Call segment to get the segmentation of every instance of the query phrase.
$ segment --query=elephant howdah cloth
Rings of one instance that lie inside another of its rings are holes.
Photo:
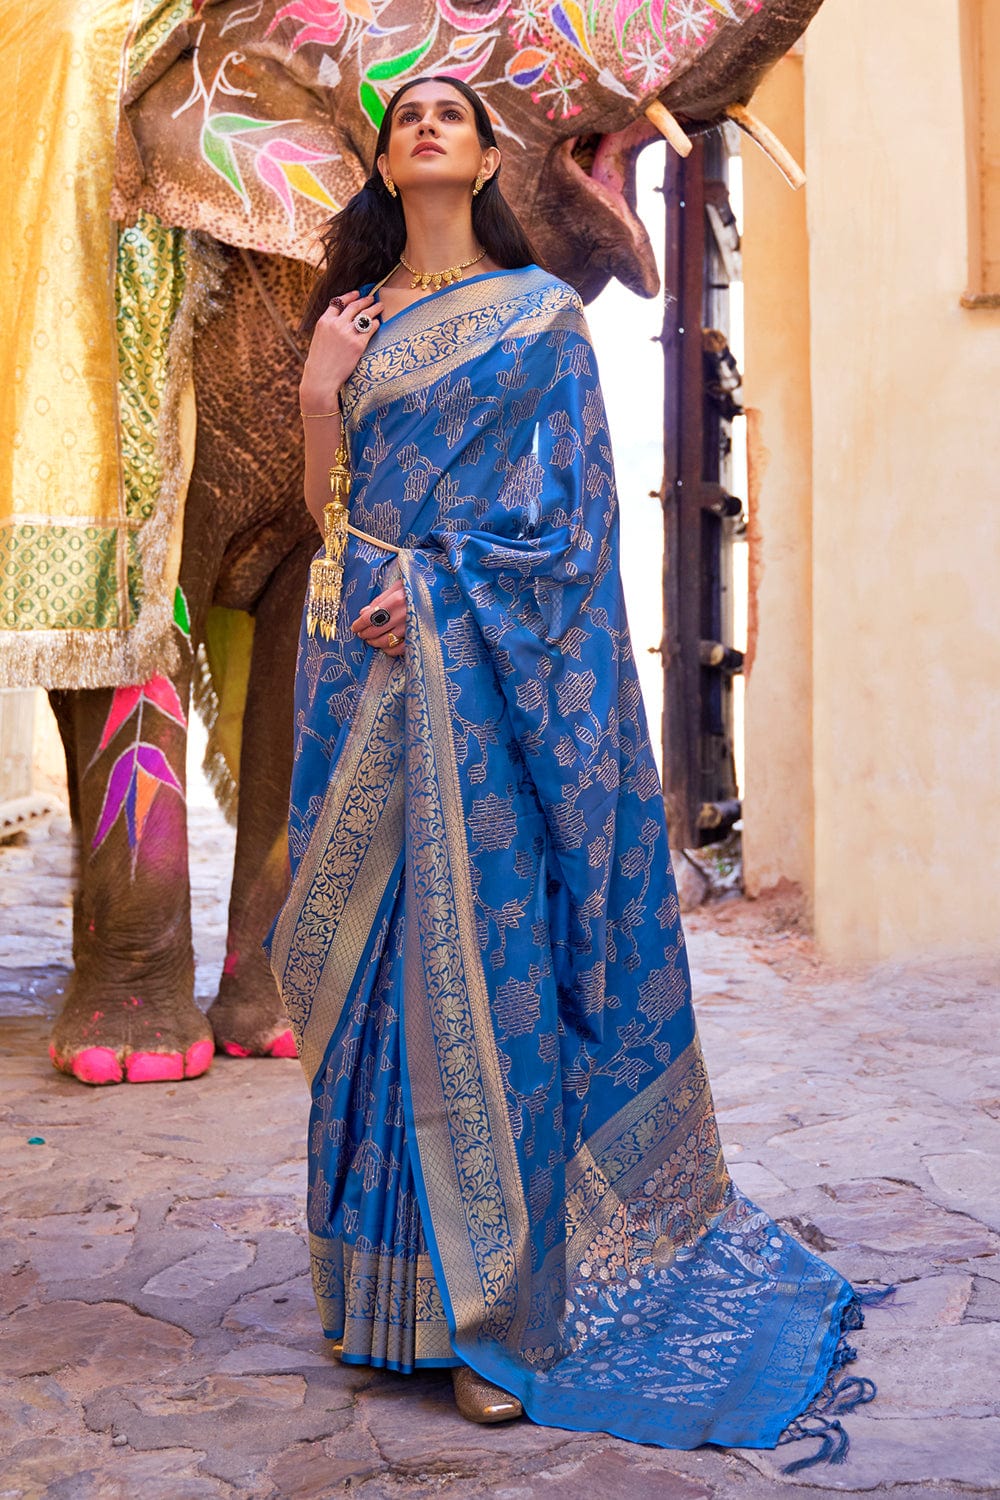
[[[200,265],[190,236],[166,227],[148,212],[126,226],[110,218],[121,93],[149,50],[187,7],[144,0],[60,0],[42,6],[25,0],[0,0],[0,124],[2,209],[7,231],[0,242],[0,321],[9,376],[0,390],[0,682],[75,687],[135,682],[175,664],[174,621],[184,502],[194,449],[194,399],[190,375],[192,327],[208,296],[208,272]]]
[[[696,1027],[659,779],[650,746],[623,605],[612,455],[595,361],[577,293],[536,267],[478,275],[424,298],[380,326],[343,391],[352,470],[351,525],[402,550],[398,557],[351,537],[336,639],[302,636],[295,694],[295,758],[290,817],[291,892],[271,934],[271,959],[311,1089],[308,1214],[314,1287],[325,1334],[343,1339],[344,1361],[402,1370],[464,1362],[520,1399],[535,1422],[681,1448],[705,1443],[766,1448],[804,1434],[800,1419],[852,1352],[843,1335],[861,1319],[853,1288],[736,1189],[726,1169]],[[400,571],[407,595],[406,657],[393,661],[351,635],[349,620]]]

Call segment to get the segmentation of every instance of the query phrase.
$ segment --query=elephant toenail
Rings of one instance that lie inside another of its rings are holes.
[[[271,1042],[266,1049],[268,1055],[277,1058],[297,1058],[298,1053],[293,1034],[290,1030],[286,1030]]]

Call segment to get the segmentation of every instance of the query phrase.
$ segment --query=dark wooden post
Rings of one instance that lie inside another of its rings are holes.
[[[665,306],[661,338],[665,364],[664,455],[664,635],[662,653],[664,674],[663,765],[664,791],[671,842],[675,849],[697,845],[699,688],[699,595],[700,553],[698,489],[702,455],[702,400],[701,305],[703,296],[704,218],[702,155],[703,143],[697,139],[687,160],[668,150],[664,182],[666,213]]]
[[[740,670],[743,658],[726,641],[726,593],[731,569],[727,551],[735,526],[742,523],[742,504],[728,493],[729,422],[739,408],[731,392],[740,382],[728,351],[728,281],[738,266],[738,238],[727,224],[726,149],[721,133],[697,137],[687,160],[668,150],[663,187],[666,208],[665,299],[661,340],[665,369],[663,514],[664,518],[663,609],[664,629],[660,647],[664,673],[663,742],[663,788],[672,847],[693,848],[721,837],[739,814],[732,743],[731,673]]]

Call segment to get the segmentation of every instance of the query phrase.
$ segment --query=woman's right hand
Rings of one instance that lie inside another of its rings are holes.
[[[358,291],[351,291],[334,298],[315,326],[300,383],[300,407],[304,414],[335,412],[340,389],[356,367],[361,355],[378,327],[381,310],[374,295],[361,297]],[[353,320],[361,312],[369,313],[372,326],[363,333],[354,328]]]

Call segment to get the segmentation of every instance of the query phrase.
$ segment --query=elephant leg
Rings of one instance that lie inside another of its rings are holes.
[[[226,958],[218,994],[209,1011],[218,1049],[232,1056],[296,1056],[295,1045],[262,944],[288,889],[287,818],[293,744],[293,698],[298,629],[314,538],[297,547],[278,568],[256,610],[254,644],[242,738],[237,836]]]
[[[139,687],[52,693],[51,699],[66,750],[72,815],[79,845],[80,871],[74,906],[74,972],[66,1002],[53,1030],[50,1051],[54,1066],[86,1083],[149,1082],[194,1077],[208,1070],[214,1051],[211,1028],[194,1001],[185,797],[186,707],[191,676],[188,669],[173,680],[158,674]]]

